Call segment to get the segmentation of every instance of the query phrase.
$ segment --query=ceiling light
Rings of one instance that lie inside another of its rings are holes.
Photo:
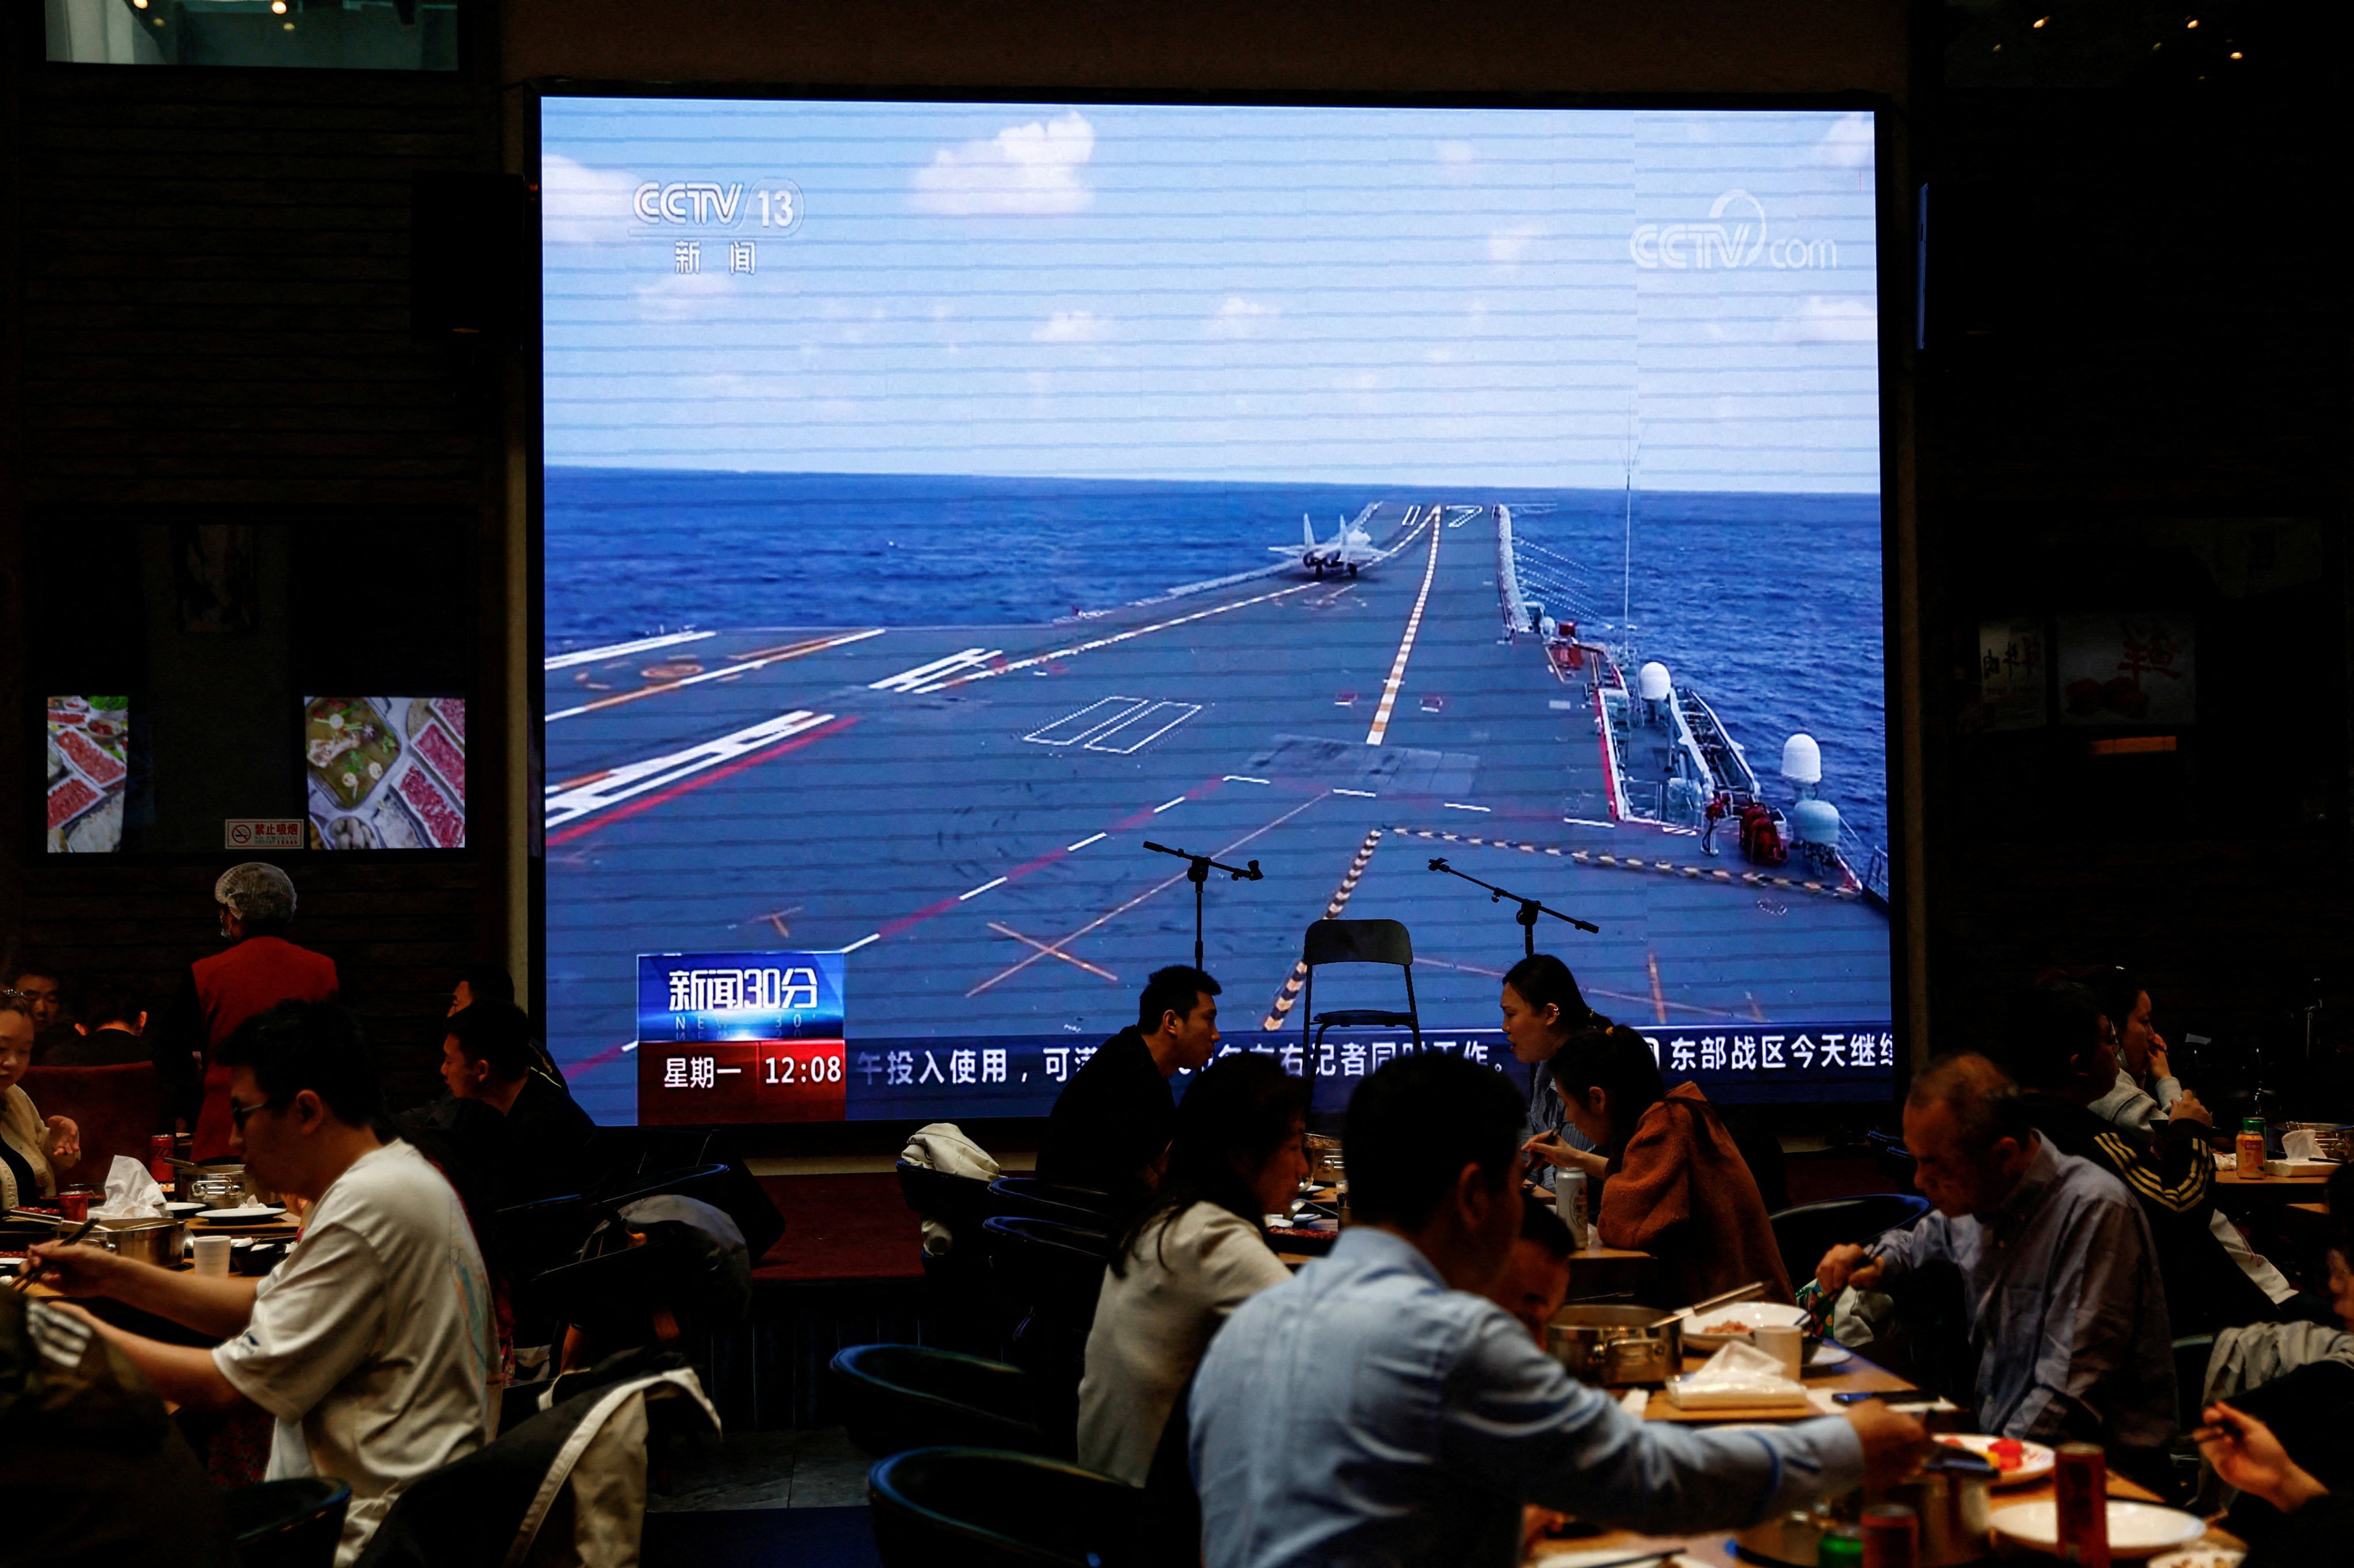
[[[2039,18],[2033,22],[2032,27],[2038,29],[2043,28],[2050,18],[2048,16]]]
[[[2243,58],[2243,52],[2235,50],[2232,51],[2229,58],[2234,60],[2238,60]]]
[[[282,16],[287,12],[287,6],[286,0],[271,0],[270,9],[275,14]]]
[[[2199,21],[2195,18],[2188,19],[2187,27],[2194,29],[2200,26]]]

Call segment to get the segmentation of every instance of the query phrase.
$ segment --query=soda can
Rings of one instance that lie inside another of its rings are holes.
[[[1833,1525],[1825,1530],[1819,1540],[1817,1568],[1861,1568],[1862,1562],[1862,1546],[1861,1535],[1856,1527],[1848,1525]]]
[[[158,1133],[151,1136],[149,1167],[150,1176],[159,1183],[170,1183],[175,1179],[172,1160],[177,1150],[175,1136],[169,1133]]]
[[[2106,1525],[2105,1457],[2099,1445],[2069,1442],[2057,1447],[2054,1478],[2058,1553],[2062,1561],[2086,1568],[2109,1568],[2111,1560]]]
[[[87,1220],[90,1196],[84,1192],[69,1192],[58,1194],[58,1200],[60,1216],[64,1221],[79,1224]]]
[[[1914,1509],[1904,1504],[1881,1504],[1865,1508],[1861,1520],[1862,1568],[1916,1568],[1918,1558],[1918,1521]]]

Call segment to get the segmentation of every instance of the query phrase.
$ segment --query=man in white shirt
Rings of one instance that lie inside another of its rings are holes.
[[[302,1235],[281,1267],[263,1279],[176,1273],[88,1246],[39,1245],[33,1255],[67,1295],[108,1297],[225,1340],[210,1351],[164,1343],[101,1323],[101,1331],[132,1360],[164,1398],[201,1411],[228,1412],[250,1403],[277,1418],[268,1478],[323,1475],[347,1480],[353,1491],[336,1563],[352,1563],[403,1486],[479,1448],[493,1430],[494,1345],[489,1278],[461,1203],[448,1181],[410,1144],[382,1141],[375,1130],[380,1095],[354,1018],[334,1003],[286,1002],[252,1021],[221,1046],[217,1061],[231,1069],[229,1109],[237,1145],[256,1181],[310,1204]]]

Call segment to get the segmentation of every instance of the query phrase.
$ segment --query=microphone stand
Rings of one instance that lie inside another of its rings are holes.
[[[1524,897],[1453,868],[1444,858],[1434,858],[1428,862],[1428,870],[1453,875],[1490,892],[1492,903],[1510,899],[1519,906],[1515,919],[1523,930],[1524,956],[1534,956],[1534,928],[1540,916],[1550,916],[1588,933],[1598,934],[1599,927],[1589,922],[1543,905],[1539,900]]]
[[[1195,915],[1194,969],[1201,969],[1204,967],[1203,932],[1204,908],[1204,888],[1210,871],[1214,869],[1228,873],[1231,880],[1262,880],[1263,874],[1256,859],[1250,860],[1245,867],[1238,867],[1217,862],[1209,856],[1193,853],[1146,840],[1144,849],[1187,860],[1190,863],[1186,877],[1194,885]]]

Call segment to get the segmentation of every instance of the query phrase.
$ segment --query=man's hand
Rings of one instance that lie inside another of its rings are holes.
[[[1859,1289],[1872,1289],[1880,1284],[1883,1271],[1883,1263],[1878,1256],[1861,1245],[1844,1244],[1832,1248],[1818,1265],[1814,1277],[1824,1291],[1834,1292],[1850,1286]]]
[[[2168,1049],[2162,1037],[2152,1031],[2147,1054],[2147,1070],[2153,1082],[2172,1075],[2168,1060]]]
[[[2185,1089],[2167,1113],[2171,1120],[2195,1122],[2211,1128],[2214,1125],[2212,1114],[2198,1098],[2192,1091]]]
[[[81,1152],[78,1125],[72,1118],[60,1115],[47,1118],[47,1124],[50,1130],[47,1153],[54,1163],[70,1165],[80,1162]]]
[[[67,1245],[54,1241],[36,1244],[29,1247],[25,1271],[67,1297],[84,1298],[108,1295],[121,1270],[131,1266],[114,1253],[87,1244]]]
[[[1879,1401],[1869,1401],[1849,1407],[1844,1414],[1861,1444],[1865,1471],[1864,1483],[1868,1491],[1884,1488],[1911,1475],[1926,1453],[1929,1439],[1924,1420],[1891,1407]]]
[[[2202,1418],[2208,1425],[2196,1434],[2201,1453],[2227,1485],[2254,1494],[2285,1513],[2327,1492],[2327,1487],[2296,1465],[2267,1425],[2220,1402],[2205,1410]]]

